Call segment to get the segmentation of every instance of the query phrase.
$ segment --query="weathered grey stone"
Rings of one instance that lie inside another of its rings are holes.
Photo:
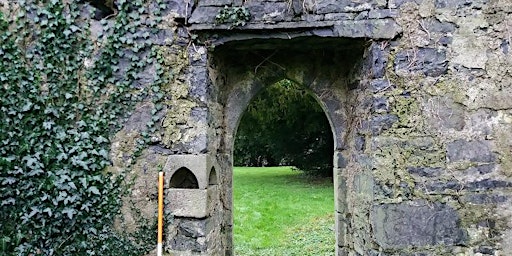
[[[370,61],[369,66],[370,64],[370,70],[373,77],[374,78],[381,78],[383,77],[385,73],[385,69],[388,62],[389,54],[389,52],[387,48],[383,48],[381,44],[377,43],[373,43],[369,48],[369,54],[368,61]]]
[[[188,20],[188,23],[192,24],[203,23],[215,23],[215,16],[219,13],[222,8],[221,7],[205,6],[199,6],[193,12]]]
[[[165,8],[163,12],[165,16],[166,15],[170,13],[172,13],[176,18],[180,18],[185,19],[190,16],[192,10],[194,9],[195,5],[195,1],[187,0],[164,0],[159,4],[166,7]],[[153,3],[152,9],[158,9],[157,4],[158,3]]]
[[[292,7],[294,15],[297,16],[303,13],[304,11],[304,5],[303,1],[297,0],[292,0]]]
[[[376,113],[387,113],[389,110],[389,105],[386,97],[377,97],[373,99],[372,110]]]
[[[169,208],[173,216],[180,217],[203,218],[210,216],[213,212],[218,201],[219,193],[218,188],[215,184],[214,186],[210,186],[206,189],[188,189],[172,188],[168,189],[166,198],[169,198]]]
[[[198,6],[216,6],[218,7],[231,6],[233,2],[233,0],[202,0],[198,1]]]
[[[458,103],[455,103],[454,100],[445,96],[441,96],[439,97],[435,97],[427,101],[428,103],[426,107],[431,114],[429,116],[429,123],[436,129],[453,129],[459,131],[463,130],[465,126],[465,109],[463,105]]]
[[[368,19],[369,16],[369,12],[367,11],[363,11],[359,13],[358,13],[356,17],[355,16],[354,20],[363,20]]]
[[[494,248],[491,246],[479,246],[478,248],[474,250],[475,253],[479,253],[485,255],[496,255],[495,252],[496,252],[496,248]]]
[[[443,8],[454,9],[461,8],[465,6],[471,6],[476,9],[481,9],[483,5],[487,4],[489,0],[435,0],[435,7],[438,8]]]
[[[369,123],[370,127],[369,128],[370,130],[373,135],[377,135],[390,128],[394,123],[398,121],[398,117],[395,115],[387,114],[383,114],[385,115],[378,115],[373,118]]]
[[[317,0],[316,3],[316,13],[323,14],[328,13],[351,12],[359,12],[369,10],[376,4],[373,0],[354,1],[348,0],[337,1],[321,0]]]
[[[328,21],[335,20],[352,20],[355,18],[356,14],[354,13],[329,13],[324,15],[324,20]]]
[[[365,147],[366,141],[364,137],[362,136],[356,136],[355,141],[355,149],[359,151],[363,151]]]
[[[490,173],[494,171],[496,166],[495,164],[483,164],[485,165],[481,165],[473,166],[465,170],[464,172],[470,175],[482,175]]]
[[[375,181],[371,175],[364,173],[359,174],[355,175],[352,188],[354,192],[358,194],[359,199],[361,199],[365,200],[369,202],[373,199],[375,185]]]
[[[492,149],[491,142],[483,140],[471,141],[461,140],[457,140],[452,142],[447,145],[447,158],[448,162],[466,161],[487,163],[496,161],[496,155],[491,151]]]
[[[205,219],[192,219],[184,218],[177,221],[179,223],[178,225],[178,229],[180,233],[188,237],[197,238],[206,236],[206,235],[208,231],[206,225],[207,220]]]
[[[438,43],[444,46],[448,46],[449,45],[453,42],[453,38],[450,36],[442,36],[442,38],[441,36],[437,42]]]
[[[152,113],[153,108],[153,104],[149,103],[145,104],[137,107],[133,113],[125,124],[124,129],[129,132],[134,131],[141,132],[146,131],[148,127],[147,123],[151,121],[153,116]]]
[[[249,11],[251,15],[251,20],[254,21],[277,22],[284,21],[287,13],[289,9],[289,3],[285,2],[267,2],[253,1],[249,1],[244,5]]]
[[[208,88],[210,84],[208,75],[208,71],[206,67],[200,66],[190,66],[191,77],[190,82],[189,93],[190,97],[204,103],[207,101],[209,94]],[[206,109],[205,113],[208,113]]]
[[[201,252],[205,252],[207,249],[207,244],[202,241],[198,239],[181,235],[177,235],[173,237],[173,238],[170,242],[169,246],[171,250],[179,251],[186,252],[184,251]],[[187,254],[182,254],[185,255]]]
[[[474,204],[497,204],[507,202],[509,199],[509,197],[503,195],[497,194],[471,194],[463,196],[463,200],[466,202]]]
[[[341,169],[334,169],[335,173],[333,174],[334,184],[335,189],[334,192],[336,200],[335,201],[335,210],[336,212],[345,214],[346,213],[348,209],[347,202],[347,181]]]
[[[443,170],[442,168],[424,167],[408,167],[407,169],[409,173],[423,177],[436,177],[442,174]]]
[[[411,3],[422,4],[423,0],[389,0],[388,3],[388,7],[391,8],[398,8],[402,6],[403,4],[407,3]]]
[[[392,19],[376,19],[374,20],[343,21],[338,22],[334,27],[334,29],[339,37],[348,37],[355,38],[362,37],[380,39],[392,39],[396,37],[402,30],[400,26]]]
[[[452,208],[444,204],[436,203],[428,203],[424,201],[413,201],[399,204],[383,204],[372,207],[371,218],[376,241],[382,248],[389,249],[396,249],[414,246],[456,245],[462,243],[467,239],[464,230],[459,226],[460,219],[456,211]]]
[[[373,19],[392,18],[393,18],[398,16],[398,10],[394,9],[371,9],[368,14],[368,18]]]
[[[335,152],[334,157],[334,168],[345,168],[347,165],[347,161],[343,155],[343,153],[341,152]]]
[[[410,50],[398,52],[395,58],[395,70],[405,70],[411,72],[419,71],[427,76],[436,77],[445,74],[447,70],[447,62],[446,55],[445,51],[432,48],[420,48],[416,50]]]
[[[428,18],[421,21],[420,20],[421,25],[430,33],[436,32],[441,33],[451,33],[455,31],[456,27],[456,25],[450,22],[442,22],[435,18]]]
[[[372,91],[373,92],[377,92],[382,91],[393,88],[393,86],[388,79],[378,79],[376,80],[372,80],[370,83],[370,88]]]
[[[499,188],[507,188],[512,187],[512,182],[503,180],[502,180],[483,179],[485,180],[476,181],[468,183],[465,187],[467,189],[473,191],[485,191],[494,189]]]
[[[182,189],[172,188],[168,190],[167,197],[169,200],[169,208],[173,216],[182,217],[186,217],[203,218],[209,215],[208,208],[208,198],[206,189]]]
[[[347,238],[348,225],[346,217],[344,214],[336,213],[335,214],[335,223],[336,228],[335,229],[337,236],[338,246],[343,246],[347,244],[348,242],[346,236]]]
[[[463,184],[462,184],[458,181],[454,180],[450,180],[448,181],[438,182],[436,181],[430,182],[425,185],[420,186],[425,188],[427,193],[435,194],[438,193],[447,192],[448,190],[455,191],[459,191],[465,188]]]
[[[170,179],[166,182],[170,182],[172,180],[173,176],[176,172],[182,168],[186,168],[194,175],[200,189],[205,189],[208,187],[209,181],[208,182],[210,171],[214,168],[218,170],[220,168],[216,168],[217,164],[214,159],[210,156],[205,154],[200,155],[172,155],[168,157],[166,164],[164,167],[165,175]]]
[[[508,40],[503,39],[501,45],[500,43],[500,48],[501,48],[503,53],[507,55],[508,55],[510,47],[510,42],[508,42]]]

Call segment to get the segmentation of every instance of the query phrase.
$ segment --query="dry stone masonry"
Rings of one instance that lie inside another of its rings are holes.
[[[148,6],[165,5],[158,31],[147,38],[159,45],[158,52],[167,68],[166,105],[159,114],[163,120],[151,146],[143,151],[136,164],[135,185],[131,200],[145,215],[154,204],[146,199],[155,189],[148,185],[155,178],[150,174],[162,169],[166,174],[166,217],[165,251],[173,255],[233,255],[232,198],[232,156],[234,135],[244,109],[260,89],[282,79],[294,80],[315,94],[331,124],[335,145],[333,149],[336,217],[336,255],[512,255],[512,40],[512,0],[315,0],[161,0]],[[141,105],[114,142],[113,155],[123,155],[122,142],[144,127],[151,115],[147,106]],[[149,83],[154,75],[151,68],[140,74],[139,86]],[[127,219],[135,213],[125,208]]]

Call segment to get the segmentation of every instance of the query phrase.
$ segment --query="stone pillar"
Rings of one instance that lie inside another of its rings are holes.
[[[166,193],[168,200],[166,210],[170,212],[173,217],[172,222],[167,224],[166,233],[165,249],[173,255],[222,255],[224,250],[222,245],[221,232],[221,221],[222,221],[217,174],[218,166],[214,158],[206,154],[199,155],[173,155],[168,157],[164,170],[165,170],[167,179],[166,184]]]

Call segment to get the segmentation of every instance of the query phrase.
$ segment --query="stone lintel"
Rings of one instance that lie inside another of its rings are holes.
[[[308,29],[312,30],[304,33],[324,37],[336,37],[359,38],[392,39],[399,35],[402,31],[401,27],[391,18],[387,18],[385,19],[355,20],[329,21],[319,21],[307,22],[303,21],[299,22],[281,22],[273,24],[257,23],[251,23],[239,28],[234,28],[229,25],[201,24],[194,24],[190,26],[190,30],[195,32],[206,31],[225,31],[229,30],[234,31],[238,30],[246,32],[249,31],[258,31],[284,29],[294,29],[295,31],[298,29]],[[325,33],[325,29],[320,33],[315,33],[316,30],[322,29],[323,28],[332,28],[332,33]],[[292,30],[291,32],[292,36],[294,34]],[[270,35],[266,35],[268,39]]]

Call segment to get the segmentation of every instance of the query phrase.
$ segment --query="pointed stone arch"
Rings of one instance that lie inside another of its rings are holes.
[[[337,249],[344,247],[344,236],[350,214],[347,212],[346,183],[342,178],[341,171],[345,166],[344,150],[348,147],[345,142],[350,131],[347,126],[353,121],[354,117],[349,106],[353,105],[351,101],[357,101],[356,97],[350,91],[353,84],[359,82],[359,72],[362,65],[367,44],[365,40],[345,39],[299,38],[300,43],[293,40],[285,41],[281,40],[253,41],[236,42],[218,47],[212,53],[212,61],[215,66],[215,76],[214,87],[218,89],[218,99],[224,107],[224,127],[220,151],[223,174],[221,178],[226,190],[223,201],[227,207],[224,212],[224,220],[226,233],[227,255],[232,255],[232,156],[235,135],[242,115],[251,101],[265,86],[273,84],[283,79],[288,79],[309,90],[322,108],[330,124],[334,143],[333,151],[334,165],[333,172],[334,176],[336,217]]]
[[[170,181],[170,188],[194,189],[198,189],[199,188],[198,181],[196,177],[192,171],[185,167],[181,167],[172,174]]]

